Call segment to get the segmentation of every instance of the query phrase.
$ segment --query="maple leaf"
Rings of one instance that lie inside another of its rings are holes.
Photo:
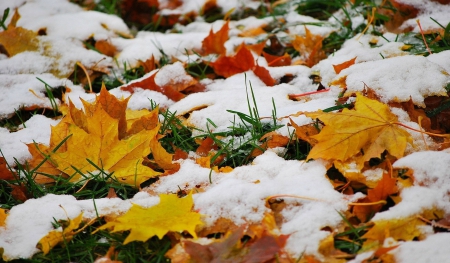
[[[315,35],[311,33],[305,25],[305,36],[296,36],[292,43],[295,50],[297,50],[306,61],[306,66],[311,67],[316,64],[322,59],[326,58],[326,54],[322,49],[322,43],[323,37],[319,35]]]
[[[95,42],[95,49],[99,51],[99,52],[108,56],[112,57],[117,53],[117,49],[116,48],[110,41],[106,40],[99,40]]]
[[[210,65],[214,70],[216,74],[227,78],[233,75],[244,72],[250,70],[254,68],[255,64],[254,58],[251,52],[242,44],[238,49],[237,53],[233,57],[229,57],[222,55],[214,62],[211,62]]]
[[[263,51],[263,55],[267,62],[269,66],[274,67],[286,66],[291,65],[291,58],[289,54],[287,53],[281,56],[272,55],[268,53],[264,52]]]
[[[14,174],[14,173],[10,172],[12,171],[8,169],[6,159],[5,161],[4,157],[0,157],[0,179],[3,180],[13,180],[16,178]]]
[[[79,228],[79,226],[82,221],[83,217],[83,213],[80,213],[76,218],[72,219],[68,219],[67,223],[59,221],[59,223],[63,225],[63,231],[57,230],[53,230],[49,232],[46,236],[42,237],[38,243],[37,247],[43,251],[44,255],[48,254],[50,250],[54,247],[59,244],[65,244],[70,241],[77,232],[78,231],[74,231]]]
[[[125,240],[124,244],[134,241],[145,241],[156,235],[160,239],[170,231],[177,232],[187,231],[195,238],[197,238],[195,228],[203,223],[200,219],[201,215],[192,211],[193,203],[192,192],[183,198],[179,198],[174,194],[161,194],[159,204],[149,208],[144,208],[134,203],[129,211],[122,215],[112,219],[112,220],[99,228],[99,230],[104,229],[109,229],[113,232],[125,231],[130,230],[130,233]]]
[[[69,113],[59,124],[52,128],[50,146],[28,144],[28,148],[33,157],[29,163],[31,167],[35,167],[44,162],[37,170],[37,172],[56,176],[69,175],[72,181],[80,181],[86,174],[102,169],[108,172],[114,172],[114,177],[125,183],[137,186],[149,178],[161,174],[142,164],[143,158],[150,153],[150,142],[155,139],[159,129],[159,123],[151,125],[148,123],[133,130],[134,134],[127,131],[126,106],[128,99],[118,100],[103,87],[101,93],[93,104],[83,101],[85,113],[75,108],[72,103],[69,103]],[[148,121],[147,114],[138,122]],[[55,150],[57,145],[64,141],[59,149]]]
[[[227,21],[221,28],[220,30],[214,33],[212,29],[211,29],[209,34],[202,42],[202,46],[203,54],[205,55],[212,54],[216,54],[225,55],[226,51],[224,44],[228,39],[229,26],[229,22]]]
[[[317,112],[304,114],[309,117],[320,119],[325,125],[319,134],[311,137],[319,142],[311,150],[307,158],[312,159],[320,158],[330,160],[336,160],[345,161],[363,151],[363,156],[362,161],[366,161],[374,157],[378,157],[386,150],[394,157],[399,158],[403,156],[407,143],[412,143],[412,139],[409,133],[397,126],[398,121],[397,116],[390,112],[390,108],[386,105],[376,100],[372,100],[365,97],[357,92],[354,110],[345,109],[339,113],[331,113]]]
[[[5,51],[7,56],[11,57],[19,53],[26,51],[36,51],[39,46],[39,41],[35,32],[21,27],[16,27],[16,23],[20,18],[17,8],[9,25],[8,26],[7,30],[0,32],[0,50]]]
[[[276,80],[272,78],[269,72],[266,68],[262,67],[257,64],[256,64],[254,69],[253,70],[253,71],[257,77],[258,76],[267,86],[273,86],[276,84]]]
[[[180,92],[177,88],[170,85],[166,85],[162,87],[157,84],[156,85],[155,78],[157,73],[155,73],[151,75],[146,77],[144,76],[141,80],[133,82],[133,83],[125,85],[120,88],[123,90],[131,92],[129,93],[134,93],[134,88],[139,88],[151,90],[159,92],[163,94],[173,101],[178,101],[185,97],[185,95]]]
[[[386,200],[389,196],[398,192],[398,189],[396,185],[396,179],[391,178],[390,174],[384,173],[382,179],[378,183],[374,189],[369,189],[367,192],[367,196],[361,200],[362,203],[382,201],[380,200]],[[380,203],[376,205],[372,205],[368,206],[367,205],[361,206],[355,206],[353,209],[353,213],[363,222],[367,221],[369,216],[381,210],[382,206]]]
[[[370,243],[370,241],[379,241],[380,244],[382,244],[385,238],[390,237],[394,238],[395,240],[399,240],[410,241],[419,236],[423,234],[419,227],[427,224],[415,216],[400,218],[396,219],[382,220],[374,221],[375,225],[366,233],[361,237],[368,239]]]

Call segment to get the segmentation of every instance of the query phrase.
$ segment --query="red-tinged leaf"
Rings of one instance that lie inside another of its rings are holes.
[[[159,8],[159,4],[158,0],[125,0],[120,2],[121,17],[128,21],[142,25],[146,25],[152,22],[152,17]]]
[[[251,53],[245,46],[241,45],[239,48],[237,53],[232,57],[221,56],[214,62],[210,63],[214,70],[216,74],[227,78],[233,75],[247,71],[253,69],[255,65],[254,57]]]
[[[173,160],[187,159],[189,155],[188,154],[188,153],[184,151],[179,148],[176,148],[174,153]]]
[[[178,101],[185,97],[185,95],[181,93],[177,90],[171,86],[168,85],[163,87],[160,86],[155,83],[155,77],[157,73],[154,74],[146,78],[128,85],[122,86],[121,89],[129,92],[134,93],[134,88],[139,88],[151,90],[159,92],[165,95],[170,99],[174,101]]]
[[[178,23],[181,15],[179,14],[167,14],[169,15],[154,14],[152,17],[152,21],[153,23],[163,27],[171,27]]]
[[[269,72],[266,68],[262,67],[257,64],[256,63],[255,69],[254,67],[253,71],[257,77],[258,76],[267,86],[273,86],[276,84],[276,80],[272,78]]]
[[[224,44],[228,39],[229,25],[228,21],[222,26],[223,27],[219,30],[215,34],[211,28],[209,35],[202,41],[202,46],[203,54],[205,55],[212,54],[216,54],[225,55],[226,51]]]
[[[335,69],[336,74],[338,74],[343,70],[351,66],[351,65],[355,64],[356,57],[355,57],[351,59],[342,63],[335,65],[333,65],[334,71]]]
[[[269,66],[273,67],[286,66],[291,65],[291,58],[289,54],[287,53],[286,53],[282,56],[277,56],[269,54],[270,53],[263,52],[263,55],[266,60],[267,61]]]
[[[0,157],[0,179],[3,180],[14,180],[15,178],[14,174],[8,169],[6,161],[3,157]]]

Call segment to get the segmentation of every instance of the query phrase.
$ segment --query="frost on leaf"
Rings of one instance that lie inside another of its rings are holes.
[[[84,112],[76,108],[73,104],[69,103],[69,112],[58,125],[52,127],[50,146],[39,144],[28,144],[28,148],[33,157],[29,162],[30,166],[37,169],[36,181],[43,183],[52,182],[48,175],[70,177],[70,181],[80,181],[91,173],[100,170],[110,173],[114,172],[113,176],[118,180],[125,183],[137,186],[146,180],[160,174],[142,163],[145,157],[150,154],[152,148],[159,150],[153,154],[157,155],[160,153],[167,154],[162,147],[158,147],[157,136],[160,125],[154,113],[149,113],[131,122],[127,130],[126,109],[128,99],[120,100],[108,93],[104,87],[93,104],[83,101]],[[161,158],[167,160],[167,155]]]
[[[159,204],[149,208],[144,208],[136,204],[133,205],[128,212],[111,220],[98,229],[109,229],[113,232],[118,232],[130,230],[130,233],[125,240],[124,244],[134,241],[146,241],[155,235],[162,239],[164,235],[170,231],[177,232],[181,232],[186,231],[195,238],[197,237],[195,229],[198,225],[204,224],[200,219],[200,214],[192,211],[193,203],[192,193],[183,198],[178,198],[177,195],[161,194]]]

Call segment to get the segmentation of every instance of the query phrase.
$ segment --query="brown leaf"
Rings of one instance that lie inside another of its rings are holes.
[[[148,59],[144,61],[140,60],[138,60],[139,64],[140,67],[141,65],[144,69],[144,72],[147,73],[148,73],[156,69],[156,65],[157,67],[153,53],[151,57],[151,58]]]
[[[15,185],[11,184],[10,187],[13,189],[11,193],[12,197],[16,200],[20,200],[18,201],[24,202],[29,199],[28,196],[28,190],[26,186],[22,184],[20,185]]]

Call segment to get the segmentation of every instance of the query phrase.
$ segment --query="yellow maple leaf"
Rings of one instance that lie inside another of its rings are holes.
[[[313,35],[305,25],[305,36],[295,36],[295,38],[292,42],[294,49],[298,51],[301,55],[305,61],[307,66],[311,67],[316,64],[322,59],[326,58],[326,54],[322,49],[322,43],[323,37],[319,35]]]
[[[306,113],[305,115],[312,118],[317,118],[322,121],[325,125],[319,134],[311,137],[319,142],[313,147],[308,156],[308,159],[313,159],[320,158],[330,160],[336,160],[345,161],[361,152],[363,153],[362,161],[366,161],[373,157],[378,157],[386,150],[394,157],[399,158],[403,156],[407,143],[412,143],[412,139],[409,133],[397,126],[398,121],[397,116],[390,112],[390,108],[386,105],[376,100],[369,99],[357,92],[354,110],[345,109],[341,112],[337,113],[326,113],[322,112]]]
[[[391,237],[396,240],[410,241],[417,237],[419,237],[422,233],[419,227],[427,224],[415,216],[410,217],[400,218],[393,220],[381,220],[375,221],[375,225],[362,237],[369,240],[378,240],[381,245],[386,237]]]
[[[117,217],[99,228],[99,230],[104,229],[110,229],[115,232],[130,230],[130,233],[125,240],[124,244],[134,241],[145,241],[155,235],[162,239],[164,235],[170,231],[178,231],[176,232],[186,231],[190,233],[194,238],[198,238],[195,231],[196,226],[204,224],[200,219],[200,214],[191,211],[193,206],[192,192],[184,198],[179,198],[174,194],[161,194],[159,204],[149,208],[144,208],[136,204],[133,205],[128,212],[123,215]]]
[[[68,219],[67,226],[63,227],[63,231],[57,230],[53,230],[51,231],[39,241],[37,247],[42,250],[45,256],[53,247],[55,247],[57,244],[69,242],[78,231],[74,231],[79,228],[79,226],[82,221],[83,217],[83,213],[80,213],[77,217],[73,219]]]
[[[119,100],[102,88],[100,95],[93,104],[83,101],[85,112],[76,108],[70,101],[69,106],[69,112],[59,124],[52,128],[50,146],[29,144],[28,148],[33,157],[29,163],[31,167],[38,167],[40,163],[45,162],[37,169],[38,173],[58,176],[67,175],[74,181],[82,180],[88,173],[100,170],[107,172],[114,172],[113,176],[121,182],[137,186],[149,178],[161,174],[142,164],[143,160],[151,151],[151,145],[159,144],[156,139],[160,125],[157,119],[149,125],[147,115],[155,116],[153,111],[132,122],[132,132],[127,131],[126,106],[128,99]],[[36,177],[36,181],[45,183],[47,177]],[[148,122],[144,125],[139,125],[136,129],[134,124]],[[63,140],[65,142],[56,149]]]

